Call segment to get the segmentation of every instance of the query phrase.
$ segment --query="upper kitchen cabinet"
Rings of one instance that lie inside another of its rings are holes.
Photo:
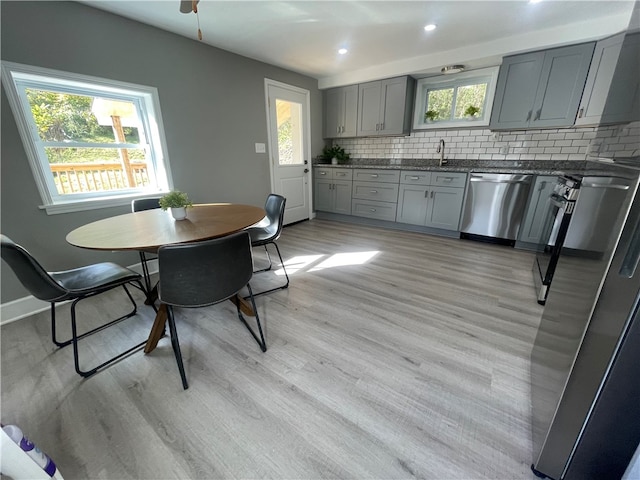
[[[548,127],[566,127],[574,124],[596,42],[587,43],[543,51],[505,57],[499,72],[493,109],[490,124],[490,129],[514,129]]]
[[[616,123],[624,123],[640,120],[640,33],[626,35],[623,33],[597,42],[575,124],[580,125],[594,125]]]
[[[325,107],[324,138],[331,138],[352,137],[356,137],[357,115],[358,89],[358,85],[352,85],[350,86],[335,88],[325,91],[324,97]]]
[[[357,128],[357,136],[407,135],[410,133],[412,108],[415,82],[411,77],[406,76],[365,83],[359,85]]]

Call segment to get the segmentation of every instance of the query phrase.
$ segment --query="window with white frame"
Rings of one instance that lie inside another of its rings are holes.
[[[28,66],[2,62],[2,78],[43,202],[48,213],[58,213],[125,204],[135,197],[166,192],[171,189],[171,179],[156,88]]]
[[[414,112],[414,129],[421,129],[469,126],[485,126],[489,124],[498,71],[498,66],[484,69],[450,75],[424,78],[417,81],[417,91]],[[472,124],[465,123],[471,121],[475,122]]]

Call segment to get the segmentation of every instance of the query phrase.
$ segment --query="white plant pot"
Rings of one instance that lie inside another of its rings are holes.
[[[338,163],[337,157],[336,159],[335,157],[331,159],[331,164],[333,165],[337,165]]]
[[[173,208],[170,208],[171,212],[172,215],[175,220],[181,220],[186,219],[187,215],[187,212],[185,207],[177,207]]]

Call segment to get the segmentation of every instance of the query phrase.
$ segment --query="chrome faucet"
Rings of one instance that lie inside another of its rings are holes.
[[[439,166],[442,166],[447,164],[447,159],[446,161],[444,157],[445,143],[444,139],[440,139],[439,144],[437,148],[437,153],[440,153]]]

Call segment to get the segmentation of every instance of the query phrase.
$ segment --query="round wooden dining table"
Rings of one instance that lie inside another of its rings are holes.
[[[247,205],[227,203],[197,204],[187,210],[187,218],[182,220],[174,220],[170,212],[157,209],[129,213],[96,221],[77,228],[69,233],[66,238],[68,243],[77,247],[96,250],[123,251],[132,250],[150,252],[156,252],[161,245],[192,242],[218,238],[238,232],[261,221],[266,215],[264,208]],[[144,352],[148,353],[153,350],[164,333],[167,316],[165,304],[161,304],[157,312]],[[239,305],[244,314],[255,315],[251,306],[239,294],[229,299]],[[151,292],[147,292],[149,300],[152,296]]]
[[[154,209],[124,214],[96,221],[77,228],[69,233],[66,238],[67,242],[77,247],[98,250],[122,250],[155,251],[163,245],[198,241],[221,237],[240,231],[264,219],[265,213],[264,208],[247,205],[227,203],[215,203],[213,204],[199,204],[187,209],[187,218],[183,220],[174,220],[169,211]]]

